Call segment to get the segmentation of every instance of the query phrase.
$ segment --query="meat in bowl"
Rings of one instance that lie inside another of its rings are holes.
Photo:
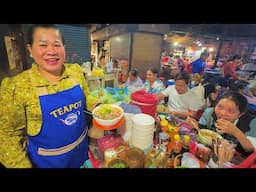
[[[93,117],[97,123],[103,126],[110,126],[114,125],[120,121],[124,114],[124,113],[123,109],[119,106],[114,104],[102,104],[93,109],[92,113],[93,115]]]

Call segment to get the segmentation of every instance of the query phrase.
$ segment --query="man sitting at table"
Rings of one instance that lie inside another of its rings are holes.
[[[196,117],[197,113],[201,106],[200,99],[196,94],[189,89],[190,78],[189,74],[185,73],[181,73],[176,77],[175,81],[175,85],[169,86],[164,90],[160,93],[156,95],[159,100],[163,99],[168,96],[168,107],[171,112],[171,114],[176,116],[184,120],[187,116]]]

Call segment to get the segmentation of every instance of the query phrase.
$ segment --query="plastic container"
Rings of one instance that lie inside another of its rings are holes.
[[[106,65],[106,73],[112,73],[113,69],[113,62],[111,61],[109,62],[107,62]]]
[[[158,101],[155,95],[144,92],[146,91],[140,90],[138,91],[136,91],[131,94],[131,104],[134,105],[138,106],[141,110],[143,114],[144,113],[150,115],[154,118],[155,118],[156,114],[156,109]]]
[[[184,153],[183,153],[181,161],[181,166],[184,166],[190,168],[200,168],[200,164],[196,157],[190,153],[186,152]]]
[[[142,150],[138,148],[134,147],[136,148],[131,148],[126,151],[126,156],[125,160],[127,163],[130,169],[131,168],[143,168],[144,166],[144,154]]]

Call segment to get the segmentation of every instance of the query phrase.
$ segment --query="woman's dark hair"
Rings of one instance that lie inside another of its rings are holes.
[[[150,71],[158,77],[159,71],[158,73],[158,69],[154,67],[150,67],[148,70]]]
[[[138,73],[136,69],[132,69],[130,72],[131,75],[135,77],[139,76],[138,75]]]
[[[34,24],[33,26],[32,24],[28,30],[27,37],[27,43],[31,45],[33,44],[33,37],[36,30],[36,29],[41,28],[45,28],[49,29],[49,28],[58,30],[61,36],[63,45],[65,44],[65,41],[63,36],[56,25],[52,24]]]
[[[230,91],[226,93],[221,97],[217,100],[215,106],[218,104],[220,100],[225,99],[229,99],[231,100],[238,106],[240,113],[246,112],[247,111],[247,107],[248,103],[246,98],[241,94],[237,92],[231,91]]]
[[[186,73],[182,72],[184,73],[179,73],[175,79],[175,81],[180,80],[184,80],[186,84],[189,84],[190,82],[190,75],[187,73]]]

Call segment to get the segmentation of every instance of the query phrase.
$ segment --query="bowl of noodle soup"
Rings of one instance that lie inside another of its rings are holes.
[[[123,110],[120,106],[113,104],[102,104],[94,108],[92,112],[93,118],[97,123],[103,126],[111,126],[116,124],[121,120],[124,115],[124,111]]]

